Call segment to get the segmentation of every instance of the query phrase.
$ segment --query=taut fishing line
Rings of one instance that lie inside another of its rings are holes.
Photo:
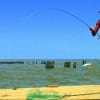
[[[100,90],[99,92],[95,92],[91,93],[93,92],[89,93],[77,94],[66,94],[56,100],[59,100],[67,96],[67,97],[76,96],[87,95],[100,94]]]

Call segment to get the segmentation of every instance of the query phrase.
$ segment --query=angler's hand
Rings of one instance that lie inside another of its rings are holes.
[[[96,35],[96,31],[95,28],[90,26],[89,29],[92,33],[92,36],[95,36]]]

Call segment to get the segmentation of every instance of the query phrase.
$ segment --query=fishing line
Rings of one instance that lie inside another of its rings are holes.
[[[67,97],[76,96],[87,95],[100,94],[100,90],[99,92],[97,92],[91,93],[93,92],[89,93],[77,94],[66,94],[59,98],[57,99],[59,100],[67,96]]]

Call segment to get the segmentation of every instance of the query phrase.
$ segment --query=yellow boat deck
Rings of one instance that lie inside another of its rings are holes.
[[[8,89],[0,89],[0,100],[9,100],[7,99],[12,100],[26,100],[27,96],[30,91],[34,91],[38,89],[41,91],[55,91],[59,93],[59,94],[66,95],[64,94],[69,95],[71,96],[66,96],[63,98],[59,100],[69,100],[67,99],[71,100],[73,99],[77,100],[82,99],[80,100],[89,99],[93,99],[91,100],[96,99],[96,100],[98,99],[100,100],[100,85],[79,85],[77,86],[57,86],[59,87],[54,86],[37,88],[32,87],[34,88],[24,88]]]

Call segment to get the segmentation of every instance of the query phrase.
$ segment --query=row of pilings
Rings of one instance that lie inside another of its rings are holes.
[[[55,62],[53,61],[42,61],[41,64],[45,64],[45,68],[48,69],[56,67],[55,66]],[[71,62],[65,61],[63,66],[69,68],[71,67]],[[73,63],[73,68],[76,68],[76,62]]]
[[[42,61],[41,64],[45,64],[45,68],[54,68],[55,64],[55,62],[53,61]],[[67,68],[70,68],[72,66],[74,68],[78,67],[77,66],[77,62],[75,62],[65,61],[63,66]],[[82,65],[86,64],[86,60],[82,60]]]
[[[45,68],[54,68],[55,66],[56,65],[54,60],[41,60],[41,62],[35,61],[30,61],[32,62],[28,61],[0,61],[0,64],[44,64],[45,66]],[[75,62],[68,61],[64,61],[63,63],[63,67],[71,68],[69,67],[73,66],[71,67],[75,68],[77,67],[77,62],[73,61]],[[86,64],[86,60],[82,60],[82,65]]]
[[[0,64],[24,64],[24,61],[0,61]]]

